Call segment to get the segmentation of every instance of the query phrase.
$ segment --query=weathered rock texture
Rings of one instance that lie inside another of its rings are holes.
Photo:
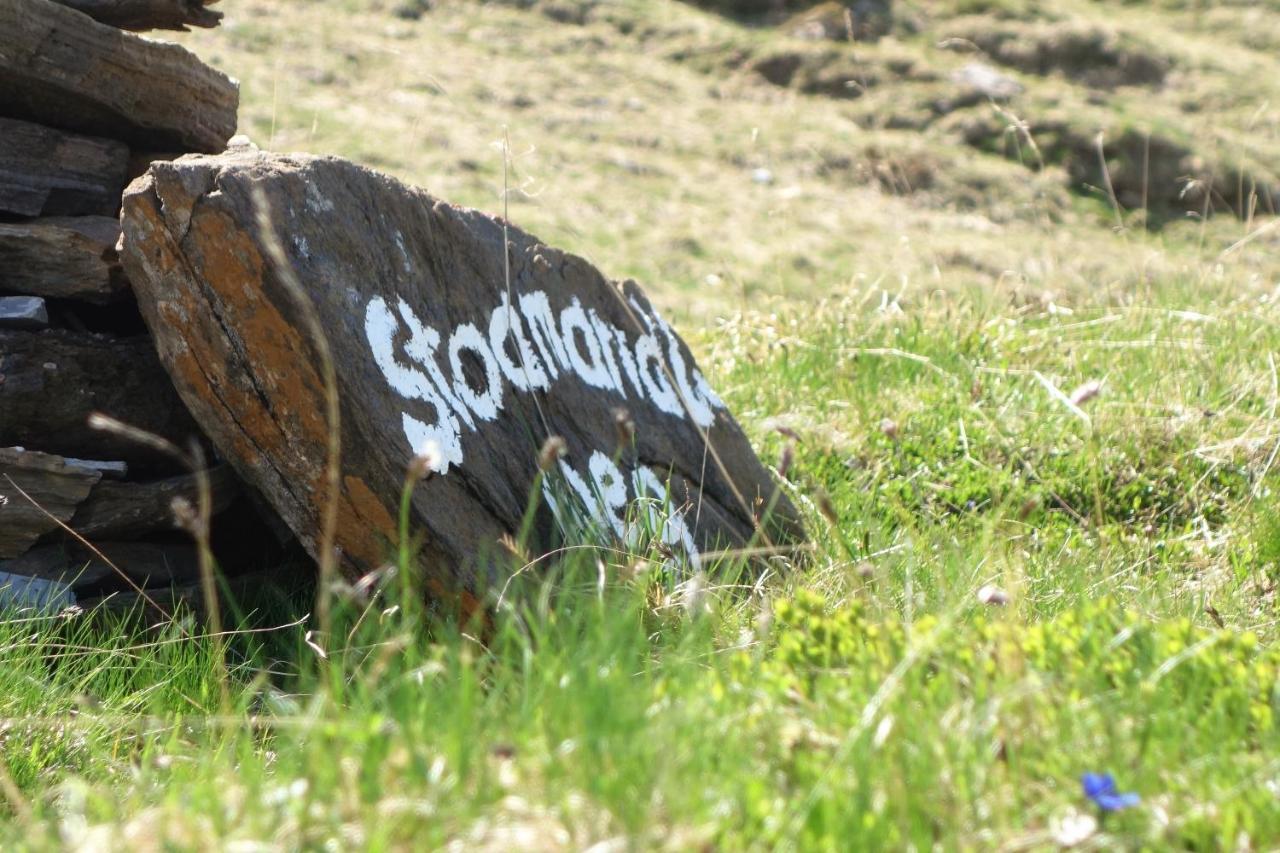
[[[92,488],[101,478],[101,473],[86,466],[77,465],[60,457],[16,448],[0,447],[0,559],[14,558],[21,555],[44,534],[58,529],[59,523],[67,521]]]
[[[0,296],[0,329],[21,329],[25,330],[42,329],[49,325],[49,317],[45,300],[39,297],[29,296]]]
[[[92,540],[138,538],[160,531],[172,531],[179,528],[172,508],[175,499],[186,501],[192,508],[199,505],[197,475],[181,475],[150,482],[113,482],[105,480],[97,484],[77,509],[69,524],[78,533]],[[228,466],[221,465],[205,473],[210,495],[210,514],[216,516],[227,509],[240,492],[239,482]]]
[[[100,412],[165,438],[185,449],[199,430],[180,401],[156,357],[152,342],[143,336],[123,339],[58,330],[38,332],[0,330],[0,446],[18,446],[89,459],[107,459],[129,461],[136,472],[173,472],[175,461],[125,436],[92,429],[88,421],[91,413]]]
[[[212,0],[0,0],[0,588],[0,607],[69,604],[72,594],[98,596],[139,585],[192,584],[197,578],[196,550],[186,542],[191,524],[179,525],[174,506],[201,507],[200,483],[207,482],[213,547],[228,574],[280,563],[290,545],[274,534],[284,528],[267,507],[225,464],[218,464],[158,360],[117,255],[121,196],[127,182],[156,160],[223,148],[236,127],[237,85],[181,48],[119,30],[215,26],[221,16],[208,8]],[[189,470],[194,460],[181,458],[195,440],[212,468],[200,479]],[[104,413],[127,425],[104,431],[91,425],[93,413]],[[81,544],[82,536],[97,544],[119,571]],[[178,446],[178,454],[158,448],[157,437]]]
[[[47,0],[0,0],[0,113],[68,130],[123,140],[138,148],[153,150],[220,151],[237,127],[238,86],[234,81],[200,62],[194,55],[178,45],[151,41],[97,22],[78,11]]]
[[[118,219],[102,216],[54,217],[14,223],[0,222],[0,292],[21,293],[50,298],[75,299],[93,303],[109,303],[127,291],[127,282],[118,263],[115,247],[120,235]]]
[[[514,227],[505,230],[501,220],[444,203],[378,173],[336,159],[247,153],[157,163],[125,193],[123,261],[165,366],[197,421],[239,474],[262,490],[314,556],[320,546],[328,435],[321,353],[309,331],[308,312],[314,312],[332,350],[341,404],[342,469],[337,544],[347,574],[358,575],[382,565],[397,538],[397,506],[413,453],[429,446],[435,474],[413,488],[412,526],[427,535],[421,556],[431,591],[467,600],[497,578],[496,562],[486,562],[503,536],[517,530],[533,495],[541,498],[534,546],[551,548],[564,530],[590,524],[628,538],[647,528],[692,562],[706,549],[796,534],[795,510],[777,491],[735,421],[707,386],[684,343],[659,319],[635,283],[612,283],[582,259],[548,247]],[[551,435],[564,437],[567,450],[537,496],[539,446]],[[256,198],[262,202],[287,255],[288,271],[273,263]],[[769,531],[758,531],[759,516],[771,507]],[[616,414],[621,408],[634,426],[634,440]],[[638,512],[628,504],[638,495],[650,496]],[[289,270],[296,274],[301,293],[288,287]],[[673,514],[657,506],[666,491]]]
[[[0,116],[0,213],[22,216],[91,215],[116,216],[126,179],[129,151],[124,144],[110,140],[84,136]],[[0,102],[10,81],[0,76]],[[0,41],[0,56],[5,48]]]
[[[65,583],[80,592],[94,592],[103,588],[131,583],[142,586],[157,585],[167,586],[173,583],[191,583],[199,578],[199,558],[195,546],[188,544],[125,542],[98,542],[90,549],[78,542],[59,543],[37,546],[19,558],[0,561],[0,571]]]

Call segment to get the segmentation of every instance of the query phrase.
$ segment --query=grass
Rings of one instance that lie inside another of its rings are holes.
[[[275,630],[233,636],[225,676],[207,639],[183,637],[180,625],[56,618],[3,624],[0,702],[11,812],[0,843],[37,849],[77,843],[91,848],[412,847],[759,847],[1050,846],[1084,821],[1093,845],[1215,847],[1280,839],[1279,683],[1273,593],[1280,562],[1273,501],[1276,317],[1261,293],[1196,294],[1194,314],[1173,286],[1161,301],[1134,307],[1016,308],[948,297],[886,311],[874,300],[835,300],[801,316],[740,316],[704,340],[705,362],[768,458],[795,440],[789,485],[808,512],[815,553],[734,584],[732,565],[680,585],[656,569],[662,557],[599,546],[514,585],[489,629],[428,623],[391,580],[373,603],[341,594],[334,614],[345,641],[324,661],[307,642],[307,625],[262,612],[245,623]],[[1077,780],[1084,771],[1109,770],[1144,803],[1096,824]],[[1047,390],[1097,378],[1105,386],[1079,417]],[[983,604],[977,590],[992,584],[1008,595],[1005,606]],[[830,496],[836,524],[818,509],[821,493]]]
[[[371,598],[345,587],[333,597],[336,639],[325,658],[311,640],[306,589],[227,616],[238,627],[216,643],[190,615],[157,624],[140,614],[30,617],[0,623],[0,785],[5,849],[829,849],[1260,848],[1280,845],[1280,659],[1275,612],[1280,569],[1277,235],[1267,222],[1222,216],[1143,229],[1143,211],[1116,210],[1101,196],[1063,191],[1055,163],[1039,169],[924,131],[865,126],[857,112],[893,99],[811,96],[678,58],[685,49],[797,50],[796,42],[668,2],[599,4],[579,25],[558,23],[543,9],[446,2],[409,23],[375,2],[235,2],[224,29],[185,37],[204,57],[244,78],[243,126],[262,144],[350,155],[424,184],[449,200],[500,210],[503,155],[489,143],[510,133],[520,191],[509,195],[512,218],[550,241],[591,256],[608,274],[639,277],[694,346],[701,364],[769,464],[790,457],[782,482],[806,514],[813,552],[681,578],[662,572],[663,555],[586,540],[555,566],[519,575],[489,625],[458,626],[426,615],[390,572]],[[1094,5],[1173,53],[1195,49],[1208,57],[1184,89],[1119,94],[1088,112],[1124,119],[1144,97],[1167,119],[1188,91],[1232,94],[1213,133],[1244,143],[1239,117],[1271,82],[1248,87],[1276,27],[1253,26],[1250,45],[1218,56],[1188,44],[1199,14],[1217,39],[1240,36],[1239,22],[1201,4],[1024,3],[963,3],[966,15],[1090,17]],[[1142,804],[1102,816],[1081,793],[1080,775],[1109,770]],[[855,51],[906,53],[948,69],[926,34]],[[1075,97],[1064,80],[1051,78],[1034,98]],[[944,18],[948,4],[920,3],[916,11]]]

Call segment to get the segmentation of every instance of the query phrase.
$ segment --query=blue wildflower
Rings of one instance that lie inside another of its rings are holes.
[[[1086,773],[1082,775],[1083,793],[1104,812],[1116,811],[1137,805],[1140,801],[1139,795],[1133,792],[1117,793],[1115,780],[1110,773]]]

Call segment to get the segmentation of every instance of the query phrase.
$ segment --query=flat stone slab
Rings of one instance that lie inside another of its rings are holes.
[[[44,298],[29,296],[0,296],[0,328],[9,329],[43,329],[49,325],[49,318]]]
[[[0,113],[71,131],[122,140],[139,149],[158,151],[220,151],[236,130],[239,93],[236,82],[206,65],[180,45],[150,40],[96,21],[80,11],[46,0],[0,0]]]
[[[103,471],[103,478],[80,505],[69,523],[77,533],[96,542],[102,539],[130,539],[158,532],[171,532],[180,529],[172,509],[176,498],[195,506],[200,505],[197,475],[186,474],[149,482],[115,481],[114,473]],[[220,465],[204,474],[209,489],[210,509],[215,519],[240,493],[239,482],[228,466]]]
[[[24,121],[0,117],[0,213],[22,216],[94,215],[115,218],[120,206],[120,197],[127,182],[129,148],[117,141],[71,133]],[[0,103],[4,98],[4,90],[10,83],[0,69]],[[4,42],[0,41],[0,53],[6,48]]]
[[[43,535],[59,528],[59,522],[66,522],[101,478],[100,472],[84,467],[69,464],[59,456],[30,451],[20,447],[0,447],[0,559],[16,558],[23,554]]]
[[[45,614],[55,613],[76,603],[76,599],[70,586],[60,581],[34,577],[0,571],[0,616],[10,615],[14,612],[33,612]]]
[[[195,545],[190,543],[114,542],[94,542],[92,550],[75,541],[38,545],[19,558],[0,561],[0,574],[49,581],[65,585],[77,594],[85,593],[92,594],[105,587],[128,587],[130,581],[141,587],[191,583],[199,581],[199,557]]]
[[[483,213],[452,206],[393,179],[339,159],[241,152],[156,163],[125,192],[123,261],[165,366],[193,415],[224,457],[269,499],[314,556],[319,551],[327,491],[325,358],[311,331],[318,323],[329,343],[341,407],[341,472],[336,543],[348,576],[375,570],[394,554],[399,500],[412,457],[426,451],[433,474],[411,489],[411,527],[425,536],[420,557],[431,593],[470,601],[503,575],[499,541],[519,531],[532,499],[536,504],[529,547],[538,553],[581,538],[586,528],[607,539],[658,538],[674,563],[695,567],[707,551],[800,536],[797,513],[756,457],[739,426],[694,363],[691,352],[633,282],[610,282],[588,263]],[[540,476],[540,449],[553,436],[563,439],[566,454],[543,458],[549,476]],[[258,225],[264,210],[283,246]],[[273,261],[273,244],[284,256],[284,265]]]
[[[12,223],[0,222],[0,291],[35,295],[50,298],[69,298],[100,304],[111,302],[127,291],[127,282],[116,258],[115,247],[121,234],[118,219],[102,216],[54,217]]]
[[[182,467],[171,458],[130,437],[96,430],[89,425],[89,415],[99,412],[166,439],[185,449],[199,432],[156,356],[154,345],[147,336],[122,338],[56,329],[40,331],[8,330],[0,326],[0,447],[13,445],[82,458],[104,458],[129,463],[131,472],[141,475],[178,473]]]

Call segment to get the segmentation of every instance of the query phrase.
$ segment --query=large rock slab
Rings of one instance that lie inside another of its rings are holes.
[[[753,453],[740,428],[699,372],[689,351],[633,282],[611,283],[583,259],[554,249],[493,217],[447,204],[393,179],[338,159],[242,152],[215,157],[195,156],[155,164],[124,195],[122,259],[164,364],[195,418],[240,475],[263,492],[314,555],[320,544],[328,435],[322,356],[308,330],[307,311],[314,311],[332,349],[341,406],[342,471],[337,542],[347,574],[359,575],[385,562],[397,538],[397,509],[411,457],[431,446],[434,474],[412,488],[413,530],[427,535],[420,557],[435,595],[470,597],[501,576],[491,557],[502,537],[519,530],[532,496],[538,498],[533,547],[550,549],[585,524],[624,539],[654,532],[677,559],[696,564],[705,550],[797,534],[796,514]],[[264,202],[287,255],[287,270],[273,262],[255,198]],[[539,449],[550,435],[564,437],[568,454],[550,462],[551,476],[539,479]],[[758,531],[759,516],[772,504],[770,531]],[[289,288],[291,271],[301,292]]]
[[[120,236],[119,222],[116,218],[97,216],[53,217],[22,222],[0,222],[0,292],[28,294],[49,298],[70,298],[96,303],[108,303],[127,292],[127,282],[119,265],[115,248]]]
[[[0,213],[22,216],[97,215],[114,218],[118,213],[121,194],[126,184],[130,152],[127,146],[115,141],[69,133],[27,122],[0,117]],[[11,83],[0,70],[0,103]],[[0,56],[6,48],[4,42],[0,41]]]
[[[171,441],[184,449],[199,432],[156,357],[154,346],[146,336],[120,338],[53,329],[39,332],[0,330],[0,446],[16,445],[61,455],[126,461],[138,473],[177,473],[177,462],[129,437],[92,429],[88,421],[91,413],[100,412]]]
[[[119,139],[146,150],[221,151],[237,125],[238,87],[233,80],[200,62],[193,54],[178,45],[149,40],[97,22],[81,12],[47,0],[0,0],[0,112],[72,131]]]

